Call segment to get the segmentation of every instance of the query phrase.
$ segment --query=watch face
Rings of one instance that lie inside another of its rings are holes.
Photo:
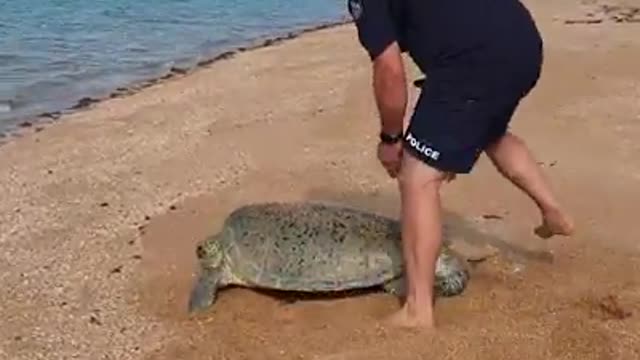
[[[387,143],[395,143],[399,141],[401,139],[402,135],[401,133],[396,135],[390,135],[382,132],[381,134],[380,132],[380,138],[382,142]]]

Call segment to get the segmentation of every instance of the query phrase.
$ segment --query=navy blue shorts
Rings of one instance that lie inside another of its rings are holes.
[[[470,173],[482,152],[491,144],[502,137],[506,132],[512,117],[521,99],[527,95],[537,82],[540,72],[540,67],[533,67],[532,71],[523,72],[496,72],[493,82],[488,75],[486,81],[479,81],[466,82],[454,76],[426,79],[422,86],[422,90],[404,137],[403,144],[405,149],[430,166],[445,172],[460,173]],[[509,79],[505,86],[495,86],[499,78]]]

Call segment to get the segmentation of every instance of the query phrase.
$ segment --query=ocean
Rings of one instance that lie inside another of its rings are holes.
[[[137,81],[160,77],[174,67],[184,68],[213,57],[222,52],[250,43],[255,39],[282,35],[320,24],[340,21],[346,17],[346,0],[76,0],[0,0],[0,133],[16,126],[21,119],[45,113],[67,109],[83,98],[104,96],[119,87],[124,87]]]

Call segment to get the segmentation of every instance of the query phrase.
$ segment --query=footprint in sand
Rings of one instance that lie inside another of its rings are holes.
[[[587,320],[575,313],[571,313],[561,317],[551,334],[551,351],[553,358],[563,359],[561,358],[605,360],[613,359],[614,352],[612,340],[610,335],[602,325],[591,320]]]

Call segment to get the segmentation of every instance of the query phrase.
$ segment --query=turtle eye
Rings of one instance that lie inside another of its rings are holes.
[[[203,257],[207,254],[205,254],[205,250],[203,246],[202,245],[198,245],[196,249],[196,254],[199,259],[205,258]]]

